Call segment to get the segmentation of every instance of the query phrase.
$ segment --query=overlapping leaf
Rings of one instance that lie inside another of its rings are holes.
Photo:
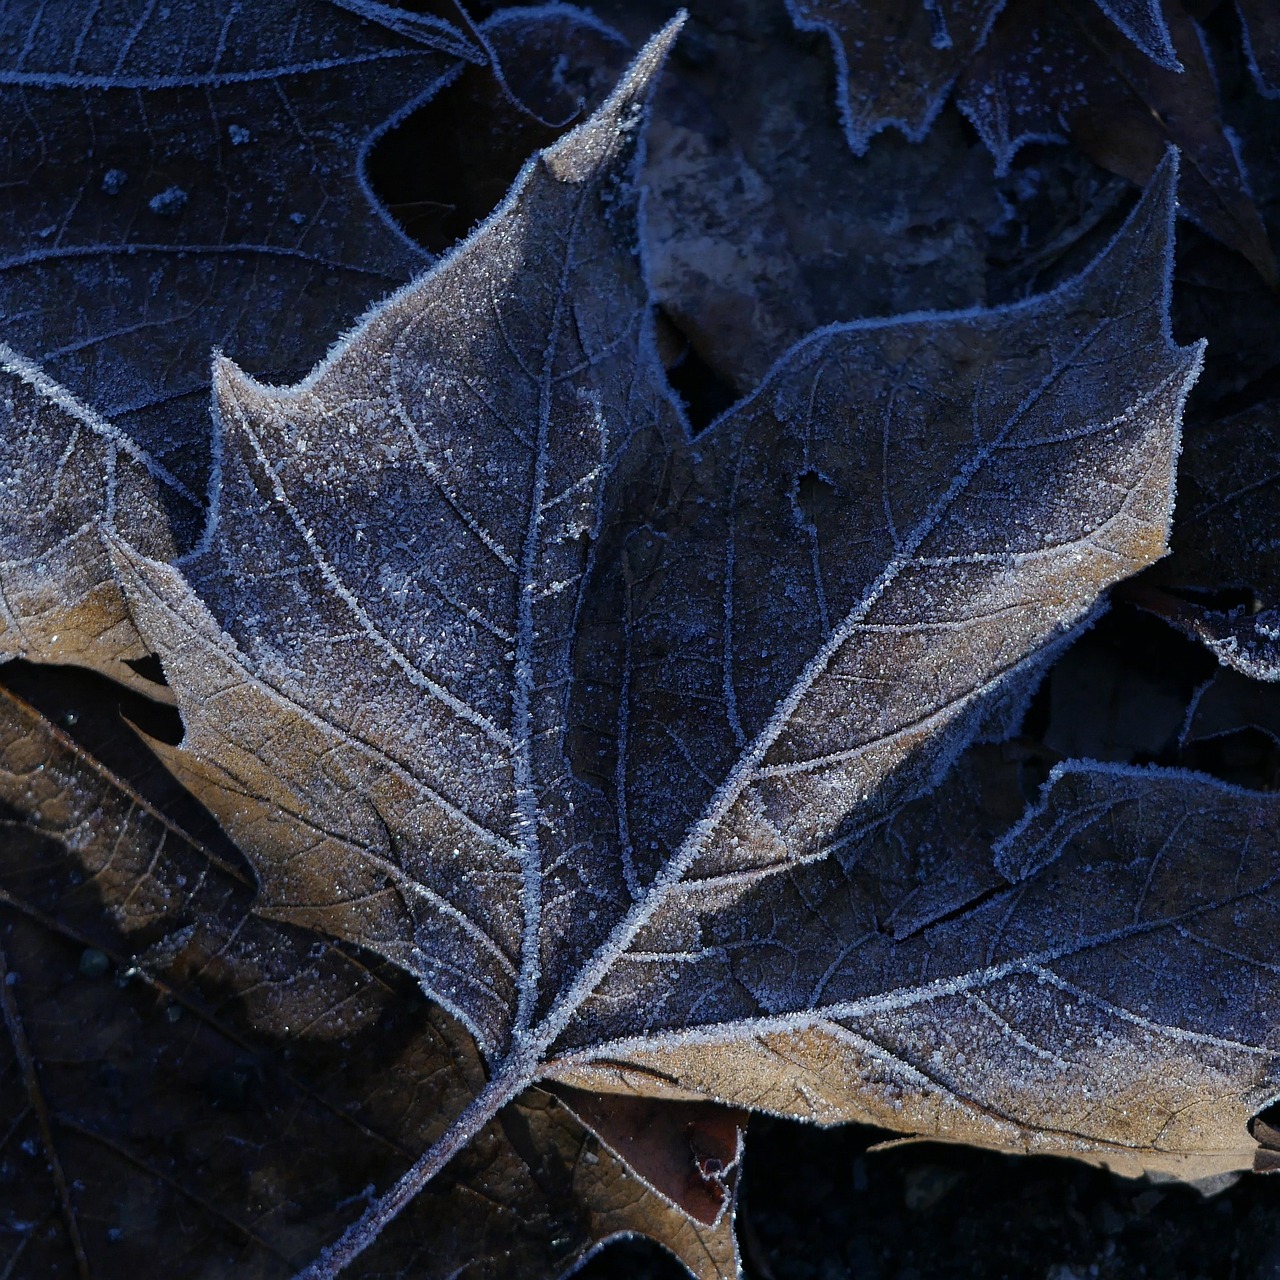
[[[1169,6],[1170,25],[1179,60],[1175,67],[1146,57],[1086,0],[1016,0],[996,24],[985,47],[970,63],[956,89],[956,99],[1004,171],[1017,150],[1027,142],[1068,141],[1107,169],[1141,185],[1148,180],[1168,144],[1178,145],[1186,160],[1180,199],[1186,211],[1217,239],[1243,253],[1269,282],[1275,280],[1275,257],[1223,117],[1214,73],[1194,22],[1176,3]]]
[[[1007,956],[990,933],[993,906],[918,942],[871,936],[831,884],[870,828],[934,779],[980,726],[991,702],[1093,613],[1100,590],[1163,553],[1180,409],[1199,357],[1169,340],[1166,313],[1175,166],[1168,161],[1120,236],[1083,276],[1046,298],[1001,311],[831,328],[796,346],[753,395],[692,444],[684,437],[651,354],[629,173],[639,110],[670,32],[647,50],[602,110],[525,169],[508,201],[454,254],[376,313],[298,388],[268,389],[224,362],[216,379],[224,462],[218,512],[198,557],[174,569],[118,544],[115,559],[141,632],[162,657],[187,733],[163,758],[213,809],[256,865],[267,912],[357,941],[394,959],[474,1031],[490,1063],[490,1086],[440,1150],[451,1150],[496,1106],[541,1075],[678,1096],[707,1095],[829,1120],[873,1116],[907,1129],[1185,1168],[1220,1140],[1162,1146],[1157,1132],[1075,1114],[1048,1129],[1035,1122],[1036,1063],[998,1054],[975,1099],[938,1085],[903,1106],[906,1048],[886,1044],[880,1014],[909,1037],[988,1042],[992,1026],[981,1010],[958,1023],[968,989],[1015,985],[1042,957],[1010,934]],[[1135,1039],[1122,1045],[1138,1097],[1166,1082],[1174,1049]],[[813,931],[839,941],[822,974],[796,973],[796,945],[814,956]],[[1097,1064],[1062,1053],[1063,1090],[1078,1092]],[[1073,956],[1100,964],[1098,931],[1081,928]]]
[[[2,465],[4,553],[0,656],[85,663],[128,683],[139,683],[128,662],[144,656],[107,569],[98,530],[120,523],[138,546],[166,559],[191,545],[200,526],[209,467],[207,405],[210,349],[224,345],[282,374],[299,374],[323,351],[318,337],[420,268],[425,256],[378,213],[363,182],[364,155],[388,119],[430,96],[474,51],[446,25],[359,0],[340,6],[259,5],[242,13],[213,2],[167,8],[120,0],[76,13],[33,4],[8,5],[0,21],[0,99],[14,127],[7,131],[0,168],[7,176],[0,213],[0,314],[4,316]]]
[[[144,448],[202,498],[208,462],[206,415],[210,350],[220,346],[279,376],[298,376],[324,352],[324,338],[424,265],[424,257],[371,202],[362,175],[364,155],[385,124],[432,94],[475,50],[448,25],[365,0],[300,6],[279,0],[238,9],[211,0],[167,6],[124,0],[84,7],[24,3],[6,4],[0,21],[0,110],[8,123],[0,156],[0,306],[7,342]]]
[[[83,665],[157,695],[161,687],[141,679],[130,664],[147,656],[115,581],[102,533],[113,528],[127,529],[132,540],[151,555],[168,559],[178,553],[183,533],[198,523],[201,503],[196,494],[144,454],[132,441],[15,353],[0,345],[0,638],[0,660],[30,657],[37,661]]]
[[[838,103],[851,148],[862,155],[873,135],[892,124],[917,141],[926,134],[952,88],[959,107],[972,122],[1004,173],[1020,147],[1030,142],[1070,142],[1099,164],[1139,185],[1147,183],[1168,144],[1179,146],[1187,161],[1181,200],[1187,212],[1217,238],[1244,254],[1269,282],[1275,279],[1276,261],[1219,105],[1217,83],[1195,23],[1177,0],[1026,0],[898,5],[877,2],[839,3],[792,0],[789,6],[798,25],[826,33],[838,63]],[[1251,26],[1264,34],[1258,46],[1265,62],[1272,47],[1260,15]],[[1267,81],[1255,56],[1255,71],[1265,91]]]
[[[1233,589],[1249,593],[1250,601],[1225,610],[1175,596],[1147,585],[1134,591],[1134,600],[1207,646],[1221,662],[1261,681],[1280,679],[1280,620],[1276,617],[1280,595],[1280,563],[1276,530],[1280,507],[1280,460],[1276,429],[1280,408],[1275,399],[1266,399],[1244,411],[1207,424],[1189,435],[1181,468],[1183,478],[1173,556],[1157,570],[1158,581],[1176,589],[1203,591]]]
[[[58,1274],[78,1257],[94,1277],[129,1276],[164,1266],[177,1276],[214,1264],[240,1276],[284,1276],[316,1250],[367,1185],[394,1176],[482,1079],[482,1066],[457,1023],[417,1001],[393,970],[369,969],[358,956],[250,914],[253,892],[243,875],[202,850],[16,698],[0,693],[0,781],[6,847],[0,880],[7,1030],[1,1061],[14,1086],[5,1090],[5,1263],[19,1275]],[[640,1232],[656,1237],[706,1280],[735,1274],[731,1213],[705,1227],[652,1192],[560,1102],[532,1092],[482,1139],[469,1165],[423,1200],[369,1260],[374,1269],[445,1277],[463,1266],[481,1276],[562,1273],[613,1234]]]
[[[917,141],[927,132],[957,78],[986,42],[994,23],[1006,7],[1006,0],[931,0],[896,6],[876,0],[788,0],[788,8],[798,26],[822,32],[828,39],[838,67],[838,101],[850,146],[861,155],[874,135],[892,124]],[[1159,65],[1177,71],[1180,62],[1159,0],[1092,0],[1099,12],[1145,56]]]

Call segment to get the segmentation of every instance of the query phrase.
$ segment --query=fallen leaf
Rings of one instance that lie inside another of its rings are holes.
[[[1181,738],[1184,745],[1198,743],[1251,729],[1260,731],[1280,747],[1280,693],[1274,687],[1260,686],[1254,679],[1228,668],[1217,672],[1198,689],[1188,711]]]
[[[948,0],[894,6],[874,0],[787,0],[787,7],[798,27],[822,33],[829,40],[837,70],[837,100],[848,143],[856,155],[864,154],[873,135],[892,125],[917,142],[928,132],[961,70],[984,44],[1005,0]]]
[[[872,136],[892,125],[916,142],[926,137],[950,94],[996,160],[997,174],[1006,174],[1016,153],[1028,143],[1069,142],[1105,168],[1140,186],[1148,182],[1167,146],[1178,145],[1187,164],[1180,197],[1187,213],[1215,237],[1244,255],[1271,285],[1276,279],[1276,260],[1222,115],[1214,74],[1194,23],[1177,0],[929,0],[902,6],[887,0],[787,0],[797,26],[827,35],[836,61],[838,105],[849,144],[857,156],[866,153]]]
[[[755,1083],[760,1105],[795,1107],[799,1091],[820,1121],[848,1118],[851,1112],[869,1122],[1031,1152],[1068,1149],[1130,1174],[1154,1167],[1202,1181],[1251,1165],[1255,1146],[1246,1121],[1275,1095],[1278,1080],[1271,992],[1266,984],[1277,875],[1276,799],[1182,772],[1074,762],[1055,769],[1040,805],[996,843],[995,869],[1005,884],[912,938],[890,942],[868,911],[867,889],[875,870],[822,863],[766,896],[707,941],[739,953],[734,973],[754,994],[822,986],[832,1012],[821,1051],[818,1030],[759,1021],[755,1041],[734,1046],[734,1069]],[[698,1060],[680,1064],[710,1082],[731,1068],[726,1045],[709,1035]],[[788,947],[779,921],[793,910],[811,921],[804,948]],[[887,970],[899,974],[915,966],[917,979],[886,992],[875,985]],[[649,1066],[670,1069],[670,1056],[654,1053]],[[843,1096],[831,1090],[837,1078],[849,1082]]]
[[[1266,0],[1235,0],[1243,27],[1243,43],[1250,69],[1260,92],[1271,98],[1280,97],[1280,13]]]
[[[873,135],[892,125],[917,142],[927,133],[957,78],[986,45],[994,24],[1007,7],[1006,0],[925,0],[900,6],[878,0],[787,0],[788,9],[799,28],[821,32],[828,38],[837,66],[837,99],[850,147],[861,156]],[[1156,65],[1177,71],[1181,65],[1160,0],[1092,0],[1094,6],[1129,43]]]
[[[1223,417],[1188,432],[1180,465],[1181,482],[1172,557],[1158,569],[1159,581],[1171,585],[1212,590],[1235,587],[1255,591],[1267,605],[1277,602],[1280,589],[1280,454],[1280,399],[1268,398],[1239,413]]]
[[[158,697],[164,688],[139,674],[134,665],[147,656],[116,583],[101,531],[113,527],[126,528],[133,543],[153,556],[172,559],[191,538],[202,514],[201,499],[114,428],[30,363],[0,343],[0,543],[5,549],[0,568],[0,661],[30,657],[42,662],[79,664]]]
[[[1013,0],[995,25],[984,48],[970,62],[956,90],[956,104],[972,122],[1004,172],[1018,149],[1029,142],[1071,142],[1103,167],[1139,185],[1146,183],[1170,143],[1178,146],[1186,162],[1179,196],[1186,213],[1217,239],[1242,253],[1270,284],[1277,278],[1274,254],[1222,115],[1214,73],[1195,25],[1176,2],[1165,6],[1179,61],[1176,68],[1150,60],[1087,0]]]
[[[161,7],[134,0],[107,9],[21,2],[5,5],[0,24],[0,112],[9,123],[0,168],[8,195],[0,212],[0,307],[9,344],[113,424],[203,499],[208,465],[206,421],[210,349],[224,348],[281,377],[299,377],[324,351],[319,336],[334,331],[424,266],[427,259],[371,201],[363,176],[364,156],[389,123],[438,90],[477,49],[448,24],[366,0],[296,5],[290,0],[266,0],[242,11],[213,0]]]
[[[297,388],[266,388],[223,360],[214,374],[223,465],[216,510],[200,552],[177,568],[113,542],[116,566],[139,631],[161,659],[184,719],[183,744],[155,749],[223,823],[256,867],[262,912],[346,938],[394,960],[476,1035],[490,1082],[419,1162],[311,1272],[333,1275],[504,1105],[539,1079],[679,1099],[708,1098],[822,1119],[873,1118],[896,1128],[1198,1174],[1244,1157],[1235,1132],[1168,1149],[1151,1129],[1073,1112],[1071,1129],[1040,1123],[1042,1074],[961,991],[1019,986],[1024,973],[1064,956],[1087,969],[1102,941],[1086,924],[1049,959],[1016,943],[991,962],[990,905],[897,943],[848,928],[826,974],[798,980],[797,940],[828,929],[844,905],[796,898],[808,875],[839,874],[861,837],[936,779],[987,718],[989,696],[1020,688],[1095,610],[1100,591],[1164,552],[1179,414],[1200,353],[1171,343],[1166,316],[1175,166],[1168,161],[1114,243],[1082,276],[1049,295],[1008,309],[826,328],[793,348],[755,394],[690,443],[653,357],[631,172],[639,115],[674,26],[649,46],[599,113],[528,165],[504,205],[455,252],[372,314]],[[980,1099],[927,1089],[876,1042],[890,1027],[991,1055]],[[1173,1051],[1161,1040],[1154,1071],[1122,1018],[1115,1034],[1134,1093],[1158,1110]]]
[[[1191,638],[1200,641],[1222,664],[1256,680],[1272,682],[1280,680],[1280,610],[1269,608],[1253,610],[1240,606],[1229,609],[1213,609],[1192,601],[1182,600],[1158,589],[1144,585],[1131,587],[1127,594],[1132,602],[1163,619]]]
[[[283,1276],[315,1252],[371,1184],[397,1175],[484,1077],[472,1040],[453,1020],[421,1002],[404,976],[307,933],[251,915],[253,888],[245,875],[202,849],[21,701],[0,691],[0,815],[7,853],[0,867],[0,964],[9,976],[2,992],[8,1036],[2,1059],[20,1084],[5,1091],[0,1123],[23,1156],[5,1169],[7,1265],[21,1275],[57,1274],[80,1261],[95,1277],[127,1277],[164,1267],[177,1276],[212,1266],[235,1276]],[[584,1128],[570,1105],[534,1090],[485,1133],[470,1165],[436,1186],[380,1245],[370,1264],[423,1276],[564,1274],[611,1236],[639,1232],[658,1240],[705,1280],[736,1275],[731,1211],[702,1225],[655,1194]],[[732,1114],[706,1105],[706,1126]]]
[[[376,1161],[355,1139],[274,1148],[271,1126],[225,1130],[220,1110],[310,1106],[200,1029],[182,1069],[205,1053],[222,1068],[213,1118],[186,1104],[178,1129],[244,1139],[179,1192],[239,1176],[267,1253],[303,1258],[367,1201],[360,1227],[310,1272],[328,1275],[369,1244],[368,1268],[558,1272],[614,1232],[646,1231],[703,1275],[730,1274],[740,1118],[708,1098],[827,1121],[870,1118],[902,1131],[1211,1178],[1257,1159],[1245,1121],[1278,1092],[1262,964],[1276,855],[1271,801],[1182,774],[1067,765],[1025,821],[1002,749],[960,751],[977,735],[1008,736],[1051,659],[1100,610],[1102,592],[1164,551],[1181,405],[1200,358],[1167,332],[1172,160],[1107,251],[1079,279],[1016,307],[830,327],[793,346],[752,396],[690,440],[656,361],[631,158],[658,49],[651,47],[603,111],[525,168],[511,197],[458,251],[375,311],[297,388],[269,388],[221,362],[216,379],[221,468],[212,520],[194,555],[178,558],[156,514],[174,488],[141,451],[111,458],[112,427],[16,356],[14,421],[36,479],[71,447],[83,481],[54,490],[59,519],[83,506],[89,592],[112,593],[113,626],[164,660],[187,736],[156,749],[214,810],[254,862],[262,909],[348,940],[300,952],[306,934],[204,904],[189,917],[147,839],[119,838],[139,805],[82,783],[87,815],[54,838],[10,900],[26,917],[10,951],[41,985],[15,984],[3,1009],[36,1151],[55,1151],[34,1101],[83,1028],[141,1025],[137,996],[83,998],[81,1027],[64,1021],[62,910],[103,915],[94,895],[127,865],[99,864],[87,887],[53,882],[37,919],[39,878],[120,845],[147,867],[107,896],[147,941],[128,958],[151,992],[158,975],[224,985],[223,1023],[261,997],[254,1036],[290,1028],[354,958],[351,941],[380,951],[405,973],[366,958],[372,1013],[337,1020],[344,1035],[391,1029],[393,1043],[334,1045],[318,1076],[390,1138]],[[10,777],[25,827],[60,819],[38,788],[60,785],[47,742]],[[113,494],[134,479],[153,488],[138,529],[112,514]],[[39,1172],[26,1188],[66,1218],[75,1180]],[[94,1222],[110,1222],[110,1174],[94,1178]],[[51,554],[17,521],[21,568]],[[75,599],[77,555],[53,566]],[[414,1166],[379,1202],[364,1190]],[[133,1198],[155,1201],[153,1158]],[[80,1078],[57,1105],[98,1096]],[[242,954],[219,922],[261,943]],[[145,1076],[107,1056],[138,1093]],[[120,1143],[172,1137],[164,1123]]]

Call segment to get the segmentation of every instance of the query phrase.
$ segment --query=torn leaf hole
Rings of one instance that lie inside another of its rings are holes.
[[[837,511],[840,501],[839,491],[831,480],[820,471],[810,468],[797,476],[793,482],[790,496],[794,519],[799,526],[815,531],[829,520]]]

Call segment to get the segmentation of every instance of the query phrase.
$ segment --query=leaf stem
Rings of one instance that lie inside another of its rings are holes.
[[[378,1237],[388,1224],[412,1201],[433,1177],[509,1102],[535,1080],[537,1068],[523,1055],[506,1062],[444,1133],[389,1190],[372,1203],[339,1239],[322,1251],[315,1261],[295,1276],[295,1280],[333,1280]]]

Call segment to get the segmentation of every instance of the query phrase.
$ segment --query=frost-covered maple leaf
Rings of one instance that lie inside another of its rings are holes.
[[[116,481],[104,470],[101,527],[131,624],[161,661],[184,722],[183,742],[154,748],[247,853],[260,879],[259,912],[381,952],[466,1025],[484,1056],[489,1081],[404,1177],[308,1273],[334,1275],[503,1107],[540,1080],[658,1099],[706,1098],[823,1122],[866,1118],[903,1131],[1196,1176],[1247,1166],[1255,1149],[1244,1123],[1277,1089],[1267,981],[1234,984],[1237,969],[1259,973],[1278,869],[1269,808],[1259,802],[1225,838],[1209,829],[1222,796],[1161,775],[1069,770],[978,873],[892,924],[874,897],[877,831],[908,801],[935,786],[967,743],[1013,718],[1046,663],[1096,614],[1105,589],[1165,552],[1181,411],[1201,354],[1171,341],[1167,313],[1176,162],[1169,156],[1116,238],[1083,274],[1052,293],[1009,308],[829,326],[789,349],[753,394],[692,439],[654,354],[635,171],[646,98],[677,24],[648,45],[600,111],[525,167],[505,203],[454,252],[372,312],[296,387],[266,387],[223,359],[215,370],[217,500],[195,553],[166,564],[109,516]],[[1089,852],[1105,828],[1110,857]]]

